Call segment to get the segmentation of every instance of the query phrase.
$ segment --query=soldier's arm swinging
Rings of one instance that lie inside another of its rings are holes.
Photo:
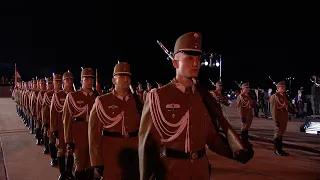
[[[71,146],[74,146],[73,139],[72,128],[72,124],[73,122],[71,112],[70,113],[69,107],[72,105],[69,105],[70,101],[69,99],[71,95],[70,92],[66,97],[66,99],[64,103],[63,108],[62,116],[64,127],[65,143],[67,143],[71,149],[75,148]]]
[[[53,98],[53,96],[51,100],[50,111],[50,122],[49,120],[50,126],[50,132],[54,134],[54,137],[55,135],[57,139],[58,137],[58,121],[57,123],[58,119],[58,113],[54,105],[56,103],[55,100],[57,98]]]
[[[156,140],[156,137],[153,132],[153,124],[150,109],[150,93],[148,93],[145,101],[144,106],[141,117],[140,129],[139,130],[139,145],[138,143],[139,160],[140,180],[149,180],[151,176],[155,176],[156,171],[160,164],[159,160],[160,156],[159,147],[160,145],[159,140]]]
[[[96,101],[90,113],[88,129],[89,145],[89,149],[91,165],[94,167],[104,166],[102,155],[102,132],[103,126],[101,122],[98,117],[97,112],[97,100],[100,98],[96,98]]]

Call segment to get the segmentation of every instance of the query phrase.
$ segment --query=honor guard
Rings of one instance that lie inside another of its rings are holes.
[[[53,89],[46,92],[44,94],[42,105],[42,125],[44,132],[44,149],[43,153],[46,154],[50,151],[51,160],[50,164],[51,166],[55,166],[58,164],[57,157],[56,139],[53,134],[53,133],[50,132],[50,110],[53,93],[60,91],[62,87],[62,75],[60,74],[54,74],[53,77]]]
[[[179,37],[174,48],[174,59],[172,63],[176,70],[176,77],[168,84],[160,88],[151,90],[147,95],[142,114],[139,135],[139,154],[140,176],[140,180],[155,179],[168,179],[172,180],[185,179],[189,179],[205,180],[209,179],[209,164],[206,155],[206,146],[216,152],[218,151],[226,156],[232,156],[230,151],[217,133],[204,104],[201,96],[192,79],[197,78],[200,66],[201,50],[201,34],[190,32]],[[161,160],[159,155],[161,153]]]
[[[253,117],[253,109],[252,111],[253,105],[253,101],[249,95],[249,83],[243,83],[241,86],[242,89],[241,92],[237,98],[237,105],[238,113],[239,113],[242,124],[241,127],[241,137],[245,143],[246,142],[248,141],[248,131],[251,126]]]
[[[147,83],[147,87],[143,94],[143,102],[145,102],[146,97],[149,92],[150,92],[152,87],[150,83],[148,81]]]
[[[222,105],[229,106],[230,104],[226,98],[226,97],[223,96],[222,87],[222,82],[220,81],[216,83],[216,88],[215,92],[214,90],[212,94],[215,99],[216,99],[218,103]]]
[[[143,89],[142,84],[138,82],[138,86],[136,90],[136,94],[137,94],[141,102],[143,102],[143,96],[144,92]]]
[[[72,170],[74,163],[74,159],[72,151],[68,151],[67,158],[67,167],[65,162],[66,160],[66,144],[64,138],[64,128],[62,118],[63,107],[66,97],[69,92],[73,91],[73,77],[72,73],[69,71],[63,74],[63,91],[57,91],[53,93],[51,102],[50,113],[50,133],[52,133],[58,141],[58,146],[57,144],[58,152],[58,159],[59,169],[60,173],[59,180],[65,180],[66,178],[73,179]]]
[[[75,160],[75,176],[76,180],[85,178],[86,176],[89,180],[93,178],[94,169],[90,165],[89,151],[88,134],[88,127],[89,115],[92,107],[95,101],[96,96],[93,92],[94,74],[93,70],[90,68],[84,68],[81,73],[81,80],[82,88],[76,91],[68,93],[63,108],[63,112],[62,117],[64,124],[64,129],[65,141],[68,146],[68,151],[74,152]]]
[[[39,92],[36,99],[36,120],[35,126],[36,124],[35,131],[35,138],[37,139],[36,142],[37,145],[41,145],[43,142],[42,143],[43,138],[42,133],[42,123],[41,110],[44,94],[46,91],[46,80],[44,79],[40,79],[39,82]],[[52,84],[52,81],[51,82]]]
[[[32,134],[36,133],[34,131],[36,118],[37,114],[36,110],[37,104],[37,96],[40,91],[38,87],[39,87],[39,83],[38,80],[33,80],[32,83],[32,89],[29,95],[29,102],[30,122],[29,126],[30,130],[31,135]]]
[[[275,154],[283,156],[290,154],[286,152],[282,149],[282,144],[283,139],[282,137],[285,131],[286,131],[287,125],[289,119],[288,108],[288,103],[290,103],[285,96],[286,88],[285,83],[284,81],[280,81],[276,86],[277,88],[277,92],[270,97],[270,109],[275,126],[274,143]]]
[[[97,167],[98,171],[103,178],[103,179],[122,180],[126,179],[135,180],[139,179],[138,158],[138,134],[142,109],[142,103],[137,95],[131,93],[129,87],[131,83],[131,76],[129,63],[121,62],[115,66],[112,81],[116,88],[112,92],[97,98],[90,115],[89,126],[89,139],[90,157],[92,166]]]

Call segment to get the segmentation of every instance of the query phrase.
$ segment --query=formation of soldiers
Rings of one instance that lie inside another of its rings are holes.
[[[173,65],[176,70],[176,77],[169,83],[163,86],[159,83],[157,88],[151,89],[151,85],[147,84],[147,89],[143,92],[141,83],[135,91],[130,84],[132,76],[129,63],[121,62],[115,65],[112,80],[114,87],[111,92],[104,94],[96,93],[93,87],[94,81],[94,71],[90,68],[83,68],[81,74],[81,86],[80,90],[75,90],[73,84],[73,75],[70,71],[47,78],[25,82],[19,81],[13,95],[17,105],[17,112],[25,124],[35,136],[37,145],[44,145],[44,154],[51,153],[51,166],[59,165],[60,175],[59,180],[72,179],[81,180],[93,179],[95,168],[103,179],[121,180],[128,179],[132,180],[139,179],[143,180],[152,179],[209,179],[211,167],[206,156],[206,148],[216,153],[243,163],[248,162],[253,156],[254,152],[248,138],[248,133],[252,120],[252,100],[248,95],[249,83],[244,83],[237,104],[243,125],[240,138],[222,114],[221,105],[230,105],[221,91],[223,83],[217,82],[215,91],[209,91],[203,88],[197,80],[200,64],[202,35],[198,33],[191,32],[183,35],[177,39],[172,58]],[[288,101],[282,96],[286,88],[281,81],[277,86],[279,91],[271,99],[272,113],[277,129],[275,136],[275,153],[281,155],[286,154],[282,149],[282,136],[285,130],[288,117]],[[74,175],[73,168],[75,164]]]

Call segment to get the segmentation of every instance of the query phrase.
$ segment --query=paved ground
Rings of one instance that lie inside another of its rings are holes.
[[[292,155],[287,157],[280,157],[273,154],[273,145],[267,141],[258,141],[254,140],[253,143],[255,152],[255,156],[251,161],[244,165],[234,161],[216,155],[210,152],[208,152],[210,162],[212,163],[212,179],[218,180],[241,179],[249,180],[254,179],[264,180],[275,179],[279,180],[292,179],[308,179],[313,180],[320,179],[320,155],[317,153],[312,153],[291,148],[285,149]],[[13,101],[8,98],[0,98],[0,140],[2,149],[0,148],[0,180],[5,180],[5,175],[11,180],[56,180],[58,176],[58,169],[50,167],[49,162],[49,156],[42,154],[43,147],[35,145],[35,140],[23,124],[20,118],[16,115]],[[293,143],[302,146],[308,146],[314,149],[320,149],[319,142],[319,136],[315,135],[310,135],[299,132],[299,127],[304,121],[293,119],[288,126],[288,131],[283,138],[288,144]],[[272,120],[268,120],[261,118],[256,118],[253,122],[252,130],[249,132],[255,137],[263,137],[272,140],[273,132],[273,125]],[[229,120],[234,127],[238,130],[241,125],[234,107],[227,107]],[[1,156],[2,152],[5,156]]]

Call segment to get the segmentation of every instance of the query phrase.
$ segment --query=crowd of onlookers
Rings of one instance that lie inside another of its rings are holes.
[[[8,78],[10,77],[1,76],[0,81],[0,86],[10,86],[14,85],[15,81],[14,83],[14,77]]]

